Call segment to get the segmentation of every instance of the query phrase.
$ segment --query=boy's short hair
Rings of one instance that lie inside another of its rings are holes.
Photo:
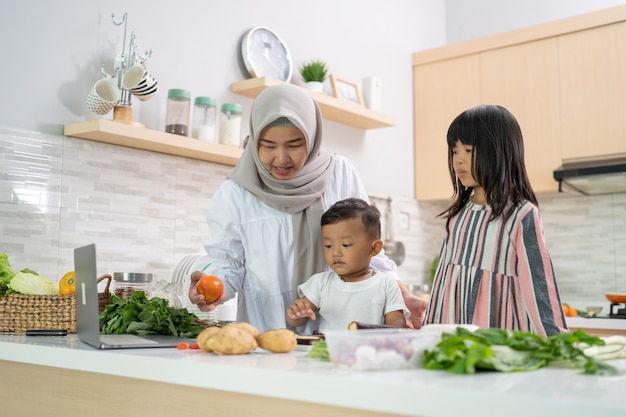
[[[360,218],[365,228],[367,234],[376,239],[380,239],[381,233],[380,211],[374,206],[361,199],[355,198],[349,198],[339,201],[332,205],[321,217],[321,226],[338,223],[352,218]]]

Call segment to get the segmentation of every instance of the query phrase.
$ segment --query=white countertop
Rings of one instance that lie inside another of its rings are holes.
[[[589,318],[581,317],[566,317],[566,323],[568,327],[578,328],[599,329],[605,329],[609,330],[613,329],[622,330],[626,330],[626,319],[616,318],[612,318],[604,317],[600,316],[600,317]]]
[[[530,416],[553,416],[626,415],[626,403],[624,391],[626,376],[606,377],[585,375],[578,371],[548,367],[537,371],[521,373],[484,373],[473,375],[453,375],[442,371],[410,370],[387,372],[362,372],[339,369],[330,364],[306,357],[306,351],[296,351],[286,354],[275,354],[259,350],[246,355],[220,356],[204,353],[199,350],[179,350],[171,348],[135,349],[100,351],[78,341],[75,335],[52,338],[40,338],[0,334],[0,360],[17,362],[128,377],[208,389],[220,390],[411,416],[479,416],[483,417]],[[611,361],[617,366],[626,370],[626,360]]]

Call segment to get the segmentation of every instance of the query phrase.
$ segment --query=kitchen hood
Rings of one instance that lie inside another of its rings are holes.
[[[580,162],[565,163],[553,172],[554,179],[559,182],[559,192],[563,191],[563,184],[564,184],[586,195],[609,194],[626,192],[626,157],[622,158]]]

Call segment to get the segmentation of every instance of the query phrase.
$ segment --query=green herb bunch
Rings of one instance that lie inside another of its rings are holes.
[[[300,73],[302,77],[305,82],[322,82],[326,79],[327,73],[327,67],[325,63],[321,61],[317,60],[313,60],[304,64],[300,69]]]
[[[156,297],[147,300],[144,292],[136,291],[127,298],[120,298],[114,295],[111,296],[111,302],[99,316],[103,334],[135,334],[139,335],[158,334],[171,335],[188,338],[196,337],[204,328],[198,321],[197,316],[191,313],[186,309],[171,307],[167,299]]]
[[[424,365],[425,369],[442,369],[459,374],[472,374],[480,370],[508,372],[535,370],[547,365],[552,365],[583,369],[586,374],[614,375],[618,373],[616,368],[600,360],[585,355],[580,346],[601,346],[606,343],[600,338],[588,335],[583,331],[567,332],[543,338],[534,333],[491,328],[472,331],[462,328],[457,328],[455,333],[443,333],[441,342],[431,350],[425,352]]]

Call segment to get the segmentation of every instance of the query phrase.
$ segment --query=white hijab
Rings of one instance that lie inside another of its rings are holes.
[[[228,177],[233,180],[268,205],[292,215],[294,242],[294,278],[297,284],[304,282],[310,276],[325,269],[321,240],[320,222],[324,209],[321,197],[333,174],[333,161],[331,153],[321,148],[323,125],[321,113],[317,104],[308,94],[298,87],[287,84],[266,88],[256,99],[251,111],[249,140],[241,158]],[[306,140],[308,157],[303,167],[294,178],[287,180],[276,179],[264,168],[258,156],[258,143],[260,134],[264,128],[281,117],[285,117],[302,131]]]

